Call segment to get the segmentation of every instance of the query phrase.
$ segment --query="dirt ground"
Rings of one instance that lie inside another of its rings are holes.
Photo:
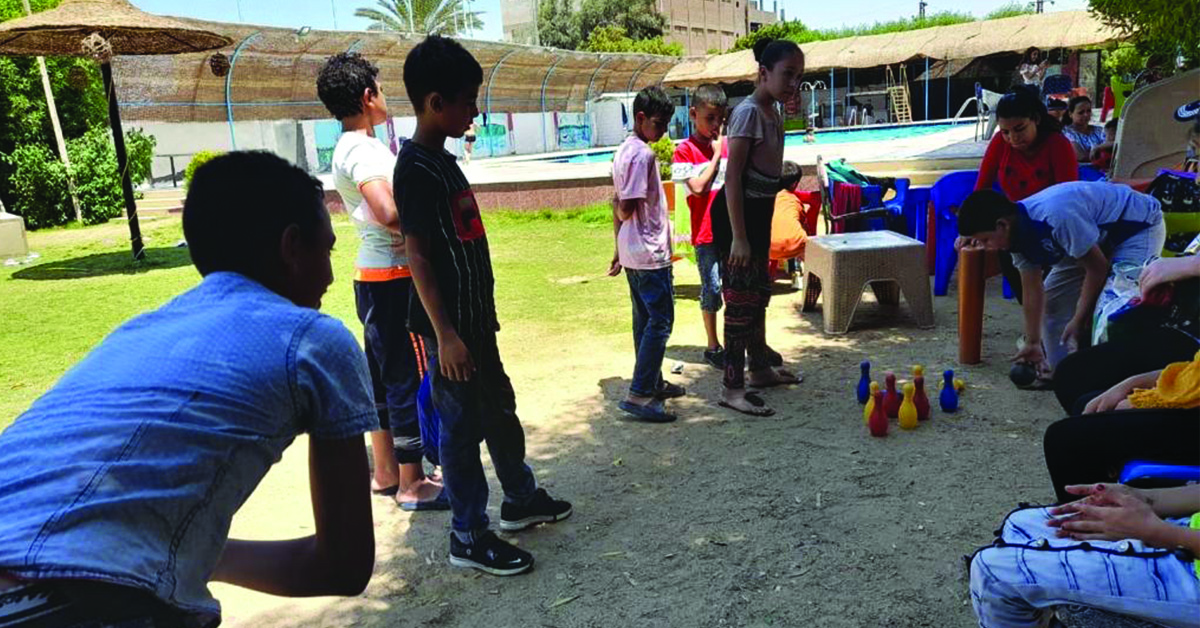
[[[823,335],[820,312],[801,313],[799,293],[782,291],[770,304],[768,339],[806,378],[802,385],[765,394],[779,412],[774,418],[752,419],[716,407],[721,374],[701,363],[703,333],[693,286],[681,285],[668,359],[685,362],[684,374],[668,378],[688,386],[689,396],[674,405],[681,419],[670,426],[629,423],[615,407],[633,370],[630,344],[573,344],[501,335],[501,349],[517,392],[530,460],[542,485],[575,505],[569,520],[507,537],[536,554],[536,567],[530,574],[504,579],[447,566],[449,513],[403,513],[385,498],[374,498],[378,552],[374,577],[365,594],[355,598],[282,599],[219,584],[212,587],[224,606],[226,627],[336,626],[559,627],[626,626],[972,626],[963,556],[991,540],[991,531],[1018,501],[1047,501],[1053,496],[1041,454],[1041,434],[1060,415],[1051,393],[1015,391],[1006,377],[1020,327],[1020,307],[1000,298],[998,280],[991,280],[987,299],[983,365],[957,368],[956,296],[935,298],[936,329],[918,330],[902,304],[898,312],[875,304],[868,290],[848,336]],[[886,368],[908,377],[911,364],[923,364],[932,378],[952,367],[969,385],[958,414],[945,415],[935,408],[932,419],[909,433],[896,427],[882,440],[868,436],[854,392],[862,359],[871,359],[878,380]],[[306,441],[295,443],[234,520],[234,537],[287,538],[313,533],[306,470]],[[677,283],[695,283],[695,269],[679,268]],[[498,518],[499,488],[492,477],[492,518]]]

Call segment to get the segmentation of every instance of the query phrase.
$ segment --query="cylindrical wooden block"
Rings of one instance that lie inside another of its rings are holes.
[[[981,360],[984,293],[985,280],[984,273],[985,250],[980,247],[963,247],[959,252],[958,268],[959,278],[959,309],[958,313],[959,333],[959,362],[963,364],[978,364]]]

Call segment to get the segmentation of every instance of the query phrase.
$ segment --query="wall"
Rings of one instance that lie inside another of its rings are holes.
[[[193,154],[203,150],[230,151],[233,147],[229,126],[225,123],[172,123],[129,120],[123,123],[126,129],[139,128],[157,139],[156,156],[152,163],[151,175],[156,180],[169,180],[171,173],[171,161],[167,155],[176,155],[174,160],[176,172],[182,173]],[[277,154],[294,163],[305,165],[307,160],[302,161],[303,154],[298,154],[297,121],[285,120],[281,121],[246,121],[233,123],[239,150],[266,150]]]

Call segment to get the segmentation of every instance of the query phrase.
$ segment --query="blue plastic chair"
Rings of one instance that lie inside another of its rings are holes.
[[[1139,460],[1131,461],[1125,465],[1118,481],[1123,484],[1151,482],[1158,485],[1167,484],[1183,484],[1189,482],[1200,482],[1200,466],[1180,465],[1171,465]]]
[[[1046,76],[1043,81],[1041,92],[1044,98],[1048,100],[1051,96],[1058,95],[1069,94],[1074,87],[1074,83],[1072,79],[1069,75],[1061,74]]]
[[[1078,170],[1078,179],[1081,181],[1102,181],[1106,180],[1106,175],[1101,171],[1087,164],[1080,164]]]
[[[927,214],[931,188],[927,186],[913,186],[906,189],[905,202],[901,212],[905,219],[908,235],[922,242],[928,242]]]
[[[954,243],[958,235],[956,209],[972,193],[979,173],[973,170],[949,172],[937,180],[930,189],[930,199],[933,203],[936,218],[935,227],[935,270],[934,295],[945,296],[957,261],[957,255],[954,249]]]

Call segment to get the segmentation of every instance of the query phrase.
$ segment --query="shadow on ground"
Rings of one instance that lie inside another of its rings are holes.
[[[191,265],[191,259],[187,248],[165,247],[145,249],[145,258],[141,261],[134,260],[128,251],[101,253],[74,258],[46,262],[16,271],[11,277],[15,279],[40,281],[47,280],[66,280],[116,275],[136,275],[156,270],[171,269]]]

